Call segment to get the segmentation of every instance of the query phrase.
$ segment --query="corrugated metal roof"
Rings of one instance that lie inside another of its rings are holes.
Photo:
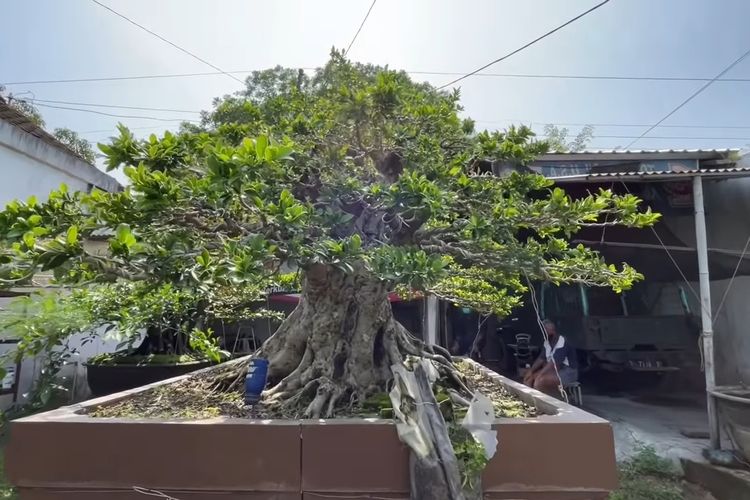
[[[717,178],[744,177],[750,177],[750,167],[736,167],[732,168],[694,169],[691,170],[677,171],[613,172],[605,172],[566,176],[554,177],[548,178],[558,183],[573,182],[594,182],[610,180],[612,179],[653,181],[665,179],[674,180],[681,177],[692,177],[697,176]]]
[[[663,149],[641,150],[620,150],[616,149],[602,150],[585,150],[577,152],[572,152],[568,151],[562,152],[551,152],[548,154],[561,155],[597,154],[611,154],[615,153],[620,154],[645,154],[674,153],[697,154],[713,153],[718,154],[728,154],[734,152],[739,152],[740,148],[726,148],[724,149]]]
[[[693,159],[697,160],[726,159],[733,155],[738,155],[741,149],[661,149],[659,150],[589,150],[577,152],[552,152],[538,156],[532,164],[542,164],[546,162],[565,161],[607,161],[614,160],[618,161],[640,159]]]

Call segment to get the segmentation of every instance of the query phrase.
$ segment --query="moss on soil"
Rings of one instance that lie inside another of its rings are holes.
[[[244,396],[242,392],[219,392],[210,390],[215,383],[211,372],[205,372],[188,378],[178,383],[157,387],[112,404],[99,406],[88,411],[89,415],[96,417],[198,419],[206,419],[218,417],[251,418],[288,418],[289,416],[271,412],[260,404],[256,405],[252,411],[244,404]],[[536,416],[535,410],[508,393],[500,383],[476,370],[468,363],[458,362],[457,367],[464,376],[470,389],[477,389],[489,397],[493,402],[497,416],[515,418]],[[393,418],[390,400],[384,392],[372,397],[346,414],[336,415],[341,418],[356,416],[360,417]],[[438,393],[438,400],[446,399],[447,395],[443,397]]]

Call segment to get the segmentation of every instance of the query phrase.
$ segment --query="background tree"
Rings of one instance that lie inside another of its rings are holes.
[[[568,141],[569,131],[566,127],[560,128],[552,124],[547,124],[544,128],[544,132],[550,151],[567,152],[576,152],[583,151],[587,146],[593,137],[593,126],[589,125],[585,125],[577,135],[572,140]]]
[[[96,160],[96,156],[93,148],[90,142],[82,137],[76,132],[67,128],[55,128],[52,135],[75,153],[89,163],[94,164]]]
[[[310,77],[299,71],[276,69],[252,74],[244,92],[218,100],[201,128],[139,142],[124,126],[110,145],[101,145],[109,169],[123,165],[132,184],[122,193],[52,193],[48,202],[13,203],[0,216],[0,234],[5,242],[0,277],[8,284],[31,279],[39,268],[53,271],[59,283],[78,288],[98,322],[125,325],[132,320],[149,326],[149,349],[212,350],[205,322],[219,314],[231,315],[262,298],[268,286],[297,278],[302,287],[300,303],[260,351],[270,361],[270,388],[265,395],[266,405],[292,415],[329,416],[385,388],[393,376],[391,368],[412,355],[432,361],[442,377],[460,389],[464,387],[447,352],[416,339],[393,318],[388,291],[430,293],[484,313],[508,314],[527,290],[526,280],[585,283],[623,289],[640,277],[632,267],[605,263],[597,252],[567,242],[580,227],[610,225],[644,226],[654,222],[658,216],[640,208],[638,198],[604,191],[574,201],[542,176],[513,174],[500,179],[490,174],[492,162],[526,164],[548,148],[526,127],[476,134],[471,123],[459,119],[459,93],[439,92],[428,84],[412,82],[405,73],[351,63],[334,51],[328,64]],[[110,231],[108,255],[89,253],[80,239],[102,229]]]

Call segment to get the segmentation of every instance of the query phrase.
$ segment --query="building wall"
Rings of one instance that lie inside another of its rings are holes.
[[[24,200],[33,194],[40,200],[46,199],[49,192],[58,188],[61,183],[66,183],[71,191],[87,191],[91,185],[104,190],[113,191],[119,188],[115,180],[66,150],[51,145],[20,129],[0,120],[0,197],[0,208],[16,198]]]
[[[46,200],[50,191],[58,189],[61,183],[65,183],[71,191],[87,191],[93,186],[109,191],[119,190],[118,182],[63,148],[53,146],[22,130],[0,119],[0,201],[0,209],[4,208],[7,203],[16,199],[26,200],[32,195],[41,201]],[[29,393],[42,362],[36,359],[28,359],[22,363],[20,371],[17,375],[19,382],[19,402],[23,402],[25,394]],[[84,345],[72,338],[71,345],[81,351],[78,359],[83,361],[92,355],[114,349],[115,342],[99,339]],[[12,405],[12,396],[4,395],[0,397],[0,409],[6,409]],[[14,344],[0,344],[0,355],[14,349]],[[5,308],[11,299],[0,298],[0,309]],[[75,366],[66,368],[66,373],[72,376],[76,370]],[[0,336],[8,336],[7,332],[0,332]],[[83,372],[79,366],[78,373]]]

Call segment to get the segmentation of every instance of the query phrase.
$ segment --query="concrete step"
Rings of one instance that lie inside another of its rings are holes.
[[[708,491],[718,500],[750,500],[750,471],[732,469],[721,467],[706,463],[695,462],[691,460],[683,459],[682,464],[686,480],[699,485]]]

